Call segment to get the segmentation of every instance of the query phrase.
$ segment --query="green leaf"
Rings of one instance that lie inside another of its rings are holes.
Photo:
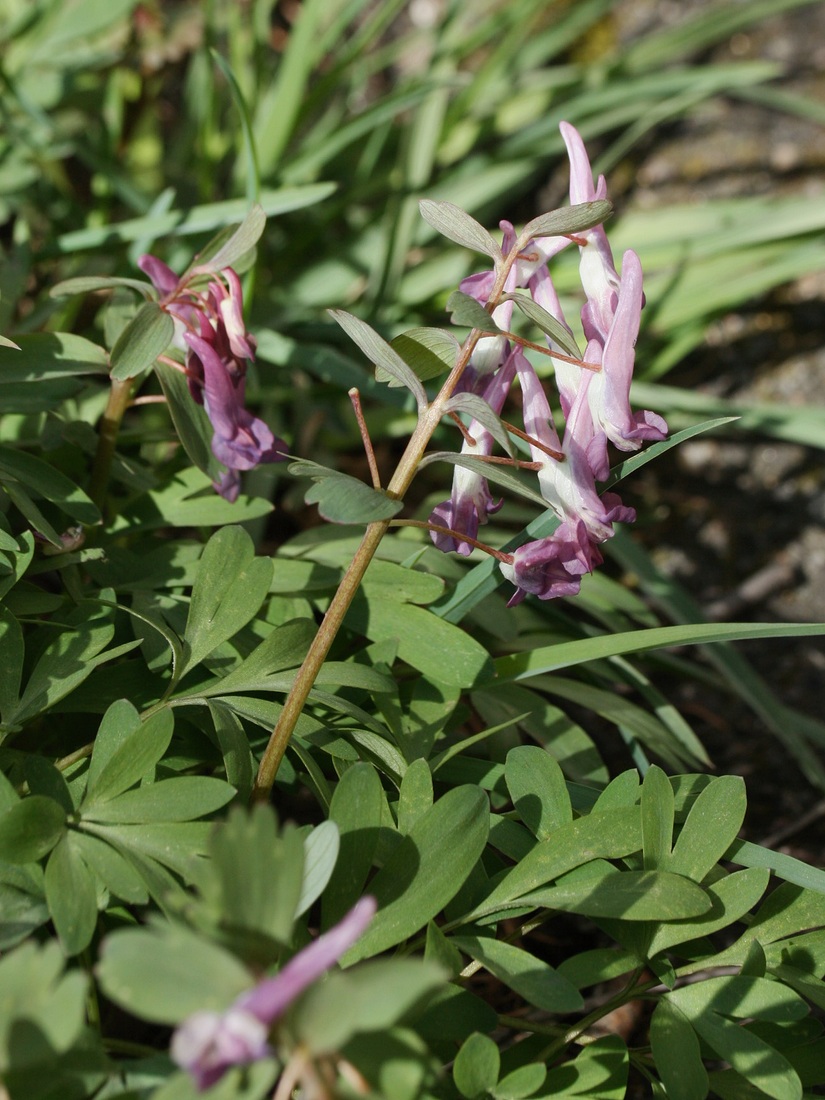
[[[490,664],[487,650],[466,631],[445,622],[428,610],[413,605],[368,598],[361,594],[353,602],[346,616],[347,625],[364,633],[375,643],[391,638],[397,639],[399,644],[398,656],[430,679],[452,686],[467,687],[486,677]]]
[[[449,372],[455,365],[460,347],[459,343],[451,332],[439,328],[413,327],[393,338],[390,345],[413,371],[422,382]],[[390,376],[382,371],[376,371],[377,381],[388,381]]]
[[[16,542],[18,549],[12,551],[9,555],[11,563],[11,572],[7,576],[0,578],[0,598],[4,597],[26,573],[34,555],[35,540],[33,534],[29,531],[24,531]]]
[[[542,1063],[531,1063],[519,1067],[501,1078],[493,1091],[494,1100],[522,1100],[537,1093],[544,1083],[547,1073],[547,1068]]]
[[[37,333],[17,336],[20,352],[0,348],[0,387],[18,383],[42,382],[58,379],[71,379],[81,376],[108,373],[109,363],[105,349],[80,336],[69,333]]]
[[[626,1095],[629,1061],[627,1048],[623,1040],[618,1035],[609,1035],[588,1044],[573,1061],[551,1069],[546,1076],[541,1100],[580,1097],[584,1100],[624,1100]]]
[[[294,829],[286,829],[279,835],[275,815],[270,806],[258,805],[248,811],[237,806],[231,810],[225,823],[212,832],[209,843],[213,866],[205,892],[213,902],[223,927],[263,934],[281,944],[289,943],[296,914],[303,891],[305,848],[300,833]]]
[[[548,839],[538,843],[519,864],[510,870],[468,919],[496,911],[574,868],[597,858],[618,858],[638,851],[641,846],[641,830],[639,810],[635,807],[596,812],[571,822],[555,830]]]
[[[577,913],[593,917],[621,919],[625,921],[678,920],[701,916],[711,911],[712,900],[701,887],[683,876],[661,871],[618,871],[609,864],[579,869],[584,873],[567,876],[550,888],[539,889],[523,895],[523,903]]]
[[[152,929],[130,929],[113,933],[103,941],[97,975],[104,992],[115,1003],[140,1018],[173,1027],[197,1011],[222,1011],[253,984],[251,976],[236,958],[218,946],[179,926],[165,923]]]
[[[486,229],[470,215],[459,207],[449,202],[421,199],[418,205],[422,218],[441,235],[454,242],[474,251],[487,255],[500,263],[503,259],[501,248]]]
[[[778,1100],[801,1100],[803,1094],[802,1085],[798,1075],[787,1058],[747,1028],[739,1026],[715,1012],[704,1012],[691,1017],[691,1023],[701,1038],[720,1059],[729,1063],[734,1070],[763,1093]]]
[[[383,1031],[412,1009],[444,982],[444,974],[440,967],[420,959],[382,959],[366,963],[353,970],[333,973],[309,989],[292,1015],[292,1025],[302,1042],[315,1054],[324,1054],[341,1048],[352,1035],[367,1031]]]
[[[412,761],[406,770],[401,781],[397,813],[399,833],[407,836],[419,819],[433,806],[433,783],[429,765],[422,758]]]
[[[490,433],[511,458],[514,454],[512,443],[509,434],[502,424],[500,419],[486,402],[479,395],[468,392],[452,395],[444,407],[446,414],[463,412],[469,415]],[[470,436],[474,434],[474,426],[472,422],[469,428]]]
[[[408,835],[397,844],[388,860],[370,884],[370,891],[378,901],[379,911],[364,935],[342,960],[347,965],[396,945],[426,926],[457,893],[477,862],[485,846],[489,828],[489,811],[486,795],[473,786],[462,786],[450,790],[421,817]]]
[[[709,1085],[707,1072],[702,1061],[700,1046],[696,1033],[680,1010],[667,1000],[660,1000],[654,1010],[650,1026],[650,1042],[657,1071],[666,1089],[669,1100],[705,1100]]]
[[[15,864],[21,864],[36,861],[52,850],[64,834],[66,826],[66,812],[59,803],[43,795],[32,795],[12,805],[0,815],[0,859]]]
[[[421,467],[440,461],[459,466],[475,473],[542,508],[546,508],[546,501],[521,478],[508,470],[500,464],[490,462],[481,457],[465,453],[443,452],[430,452],[420,464]],[[508,658],[499,658],[500,662]]]
[[[668,870],[701,881],[725,853],[741,827],[746,809],[746,796],[744,782],[739,776],[722,776],[712,780],[699,795],[691,809],[674,846],[672,855],[667,863]]]
[[[78,831],[72,833],[72,844],[86,864],[103,886],[114,897],[131,904],[146,904],[148,900],[147,891],[140,877],[124,856],[113,847],[100,838]]]
[[[493,1090],[498,1081],[500,1069],[500,1052],[494,1041],[487,1036],[474,1031],[463,1044],[456,1057],[453,1067],[453,1077],[457,1090],[468,1100],[472,1100]]]
[[[375,558],[370,564],[363,578],[362,586],[370,594],[385,599],[424,605],[429,604],[444,592],[444,583],[441,578],[414,568]]]
[[[226,241],[215,252],[208,246],[199,253],[194,264],[190,270],[191,274],[216,273],[225,268],[230,267],[255,247],[263,233],[266,225],[266,214],[262,206],[257,202],[252,204],[242,223],[234,230]]]
[[[1,607],[0,612],[0,667],[3,671],[0,681],[0,719],[5,723],[7,718],[16,710],[18,704],[24,657],[24,644],[22,630],[17,620],[6,607]]]
[[[561,322],[527,295],[513,292],[503,295],[503,299],[513,301],[521,312],[544,332],[561,351],[575,359],[581,361],[583,356],[572,334],[565,324]]]
[[[157,359],[169,346],[174,336],[174,322],[170,314],[164,310],[155,302],[150,301],[144,303],[120,334],[112,350],[111,357],[112,366],[111,377],[119,381],[128,380],[150,369]]]
[[[0,481],[9,480],[18,481],[36,494],[54,503],[65,513],[82,524],[91,525],[99,523],[102,518],[97,507],[84,492],[53,466],[33,455],[5,446],[0,446]]]
[[[558,763],[544,750],[535,746],[518,746],[508,752],[505,767],[505,779],[515,809],[522,820],[539,840],[547,839],[555,830],[573,820],[572,807],[564,778]]]
[[[579,989],[610,981],[634,970],[638,967],[638,959],[635,953],[625,948],[611,948],[592,949],[567,958],[559,964],[558,971]]]
[[[691,1021],[696,1021],[711,1012],[740,1019],[753,1017],[780,1022],[798,1020],[807,1014],[808,1008],[803,999],[789,987],[769,979],[736,975],[707,978],[666,994],[667,1000],[677,1005]]]
[[[469,936],[451,936],[451,942],[462,951],[481,963],[489,972],[535,1007],[554,1013],[567,1013],[583,1009],[583,1000],[577,989],[562,975],[545,962],[519,947],[489,937]]]
[[[405,387],[414,395],[419,411],[427,407],[427,399],[426,394],[416,374],[381,336],[375,330],[355,316],[342,310],[328,310],[329,314],[336,321],[376,368],[376,379],[380,370],[397,384]]]
[[[454,325],[466,327],[484,333],[498,334],[502,331],[493,319],[491,314],[474,298],[461,291],[456,290],[450,294],[446,306],[451,315],[451,320]]]
[[[80,810],[84,815],[126,791],[154,769],[168,748],[174,728],[174,717],[170,708],[163,708],[124,735],[114,733],[114,720],[110,719],[113,732],[110,736],[112,743],[116,738],[119,746],[112,751],[112,744],[107,744],[105,762],[89,777],[85,800],[81,803]],[[112,706],[122,707],[122,701]]]
[[[245,216],[248,206],[247,199],[234,199],[213,203],[203,204],[184,210],[172,210],[100,226],[71,231],[58,237],[55,243],[60,252],[70,254],[83,249],[95,249],[117,242],[129,242],[169,235],[180,236],[198,234],[239,221]],[[260,204],[266,215],[270,217],[309,206],[321,201],[333,193],[338,185],[330,182],[320,182],[307,185],[263,191],[259,197]]]
[[[102,718],[95,738],[87,776],[87,791],[91,791],[97,784],[98,778],[104,766],[124,742],[141,727],[140,713],[127,699],[120,699],[111,704]]]
[[[214,479],[221,467],[212,451],[211,446],[214,430],[205,408],[193,400],[185,373],[163,362],[156,362],[155,368],[176,433],[188,456],[194,465]]]
[[[304,839],[304,866],[301,893],[295,916],[302,916],[321,895],[329,882],[339,854],[340,840],[337,826],[333,821],[327,820],[317,825]]]
[[[63,976],[64,962],[60,948],[53,939],[41,946],[30,942],[22,945],[0,958],[0,986],[3,990],[3,999],[0,1008],[0,1071],[4,1076],[12,1066],[19,1071],[44,1065],[44,1046],[51,1056],[64,1053],[76,1042],[85,1026],[86,974],[76,969]],[[25,1042],[26,1030],[36,1028],[38,1041]]]
[[[83,812],[84,819],[103,822],[141,824],[152,822],[175,822],[192,820],[212,813],[228,803],[235,795],[235,789],[221,779],[204,776],[181,776],[155,782],[87,806]]]
[[[642,787],[641,804],[644,867],[647,871],[665,868],[682,873],[687,873],[669,865],[674,817],[674,800],[673,789],[664,771],[654,764],[646,773]]]
[[[63,280],[49,289],[49,296],[53,298],[82,294],[125,287],[136,291],[148,299],[152,293],[152,285],[145,280],[122,277],[106,276],[81,276]]]
[[[255,616],[267,595],[274,571],[271,558],[256,557],[253,541],[245,530],[238,526],[228,526],[216,532],[205,546],[192,592],[184,636],[185,653],[181,676],[197,665],[220,645],[232,637]]]
[[[287,669],[292,669],[301,664],[316,632],[315,624],[309,619],[293,619],[274,629],[249,655],[245,660],[220,679],[183,693],[175,698],[223,696],[229,693],[252,691],[286,690],[291,683],[291,678],[277,675]],[[339,665],[334,662],[325,664],[324,669],[329,669],[330,664]]]
[[[211,715],[218,745],[223,758],[227,781],[238,791],[239,801],[246,801],[251,793],[254,779],[255,765],[248,739],[242,723],[237,715],[220,700],[209,700],[207,705]]]
[[[62,947],[67,955],[75,955],[86,949],[91,941],[97,922],[97,900],[94,879],[81,854],[80,848],[75,844],[73,833],[66,833],[50,853],[45,872],[45,888],[48,907]]]
[[[696,938],[710,935],[740,919],[755,906],[764,893],[769,881],[769,872],[763,868],[749,868],[729,875],[703,887],[713,903],[710,911],[701,916],[684,921],[678,920],[660,925],[653,934],[648,946],[648,955],[652,957],[663,951]]]
[[[367,524],[389,519],[403,508],[402,502],[390,497],[382,490],[372,488],[361,481],[348,475],[328,470],[313,463],[303,462],[290,464],[289,471],[296,476],[311,477],[315,484],[306,491],[304,499],[307,504],[317,503],[321,516],[329,522]]]
[[[495,662],[497,677],[501,680],[520,680],[594,660],[625,654],[682,645],[705,644],[717,641],[730,641],[754,638],[771,638],[817,636],[825,634],[825,624],[813,623],[716,623],[710,624],[681,625],[607,634],[585,639],[573,640],[499,658]]]
[[[17,707],[7,720],[21,725],[49,708],[69,694],[90,675],[98,665],[118,654],[118,649],[102,652],[114,635],[114,610],[95,601],[82,601],[74,610],[64,617],[61,631],[53,642],[48,645],[32,671]]]
[[[527,241],[535,237],[575,234],[602,224],[612,213],[613,207],[609,200],[596,200],[558,209],[538,216],[527,223],[519,236],[520,240]]]
[[[340,836],[339,857],[322,901],[323,927],[328,928],[342,918],[360,895],[372,865],[383,821],[386,798],[377,773],[371,765],[357,762],[346,770],[335,788],[329,810],[329,819],[337,825]]]

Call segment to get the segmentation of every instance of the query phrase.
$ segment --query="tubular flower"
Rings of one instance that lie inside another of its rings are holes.
[[[171,1058],[191,1075],[199,1092],[211,1088],[231,1067],[247,1065],[272,1055],[269,1039],[271,1028],[303,991],[320,977],[361,937],[375,914],[376,902],[372,897],[363,897],[339,923],[295,955],[275,977],[265,979],[239,997],[222,1013],[206,1011],[194,1013],[177,1028],[172,1037],[170,1050]]]
[[[453,480],[452,494],[449,499],[436,506],[430,517],[431,523],[468,536],[473,539],[477,537],[479,525],[487,522],[489,515],[494,514],[503,506],[503,500],[493,501],[486,478],[472,470],[456,465]],[[511,355],[501,370],[488,381],[482,397],[494,412],[500,413],[515,374],[515,355]],[[474,419],[467,430],[474,444],[465,439],[461,454],[479,456],[490,456],[495,441],[488,429]],[[473,550],[470,543],[454,536],[432,529],[431,537],[436,547],[446,552],[455,551],[466,556]]]
[[[284,441],[274,436],[266,424],[244,408],[245,380],[248,363],[254,359],[255,340],[245,329],[242,313],[242,296],[239,278],[233,269],[225,267],[204,292],[193,289],[186,277],[180,278],[162,261],[152,255],[142,255],[137,264],[149,277],[159,294],[159,304],[175,321],[174,345],[186,353],[185,368],[192,398],[205,408],[213,427],[212,452],[228,468],[214,487],[227,499],[234,502],[240,490],[240,472],[260,464],[285,460],[287,447]]]
[[[599,546],[613,535],[615,522],[633,522],[636,513],[612,493],[598,494],[597,484],[609,475],[608,444],[625,451],[639,450],[643,441],[665,439],[667,423],[652,411],[633,412],[629,398],[643,301],[641,264],[633,251],[624,253],[620,277],[602,224],[569,236],[531,239],[521,250],[509,272],[506,289],[526,288],[534,302],[552,316],[575,344],[573,331],[566,321],[549,269],[549,261],[573,241],[580,247],[579,273],[585,300],[581,310],[581,329],[586,343],[583,364],[556,359],[554,373],[565,423],[562,439],[558,435],[547,394],[532,365],[520,347],[510,352],[510,341],[500,336],[473,355],[470,387],[478,394],[476,356],[494,377],[482,394],[498,415],[504,404],[503,390],[511,385],[513,368],[519,379],[525,432],[542,496],[560,522],[553,535],[524,544],[500,563],[503,575],[517,586],[511,605],[529,593],[545,599],[578,593],[582,576],[603,562]],[[484,479],[457,469],[451,498],[435,509],[430,520],[475,537],[479,525],[494,511]],[[560,124],[570,163],[570,201],[574,205],[607,198],[604,178],[594,183],[589,159],[580,135],[569,123]],[[476,273],[461,284],[461,289],[486,304],[496,282],[496,272]],[[433,532],[433,540],[440,549],[469,553],[469,544]],[[504,256],[510,254],[517,236],[509,222],[502,222]],[[564,351],[548,336],[550,354]],[[482,453],[489,455],[492,442],[487,434]]]

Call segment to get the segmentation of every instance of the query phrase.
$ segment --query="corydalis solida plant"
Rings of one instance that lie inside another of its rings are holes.
[[[667,424],[654,413],[633,414],[628,403],[641,304],[641,271],[634,253],[626,253],[624,280],[616,272],[602,225],[610,210],[603,179],[594,185],[582,139],[571,125],[561,124],[571,161],[571,207],[536,217],[519,233],[506,221],[501,245],[472,217],[450,203],[425,200],[419,204],[423,218],[444,237],[493,258],[493,268],[465,280],[460,294],[470,330],[438,395],[430,401],[414,371],[368,326],[349,314],[334,310],[333,316],[376,366],[414,394],[419,412],[416,427],[385,490],[376,481],[375,490],[400,502],[421,466],[434,431],[442,419],[464,406],[478,422],[464,437],[474,462],[491,457],[492,442],[482,434],[482,427],[499,434],[504,424],[495,411],[502,408],[511,380],[518,375],[524,394],[526,432],[514,431],[529,441],[544,500],[562,521],[553,536],[525,544],[510,555],[487,549],[499,559],[503,574],[516,584],[515,603],[530,592],[544,599],[578,593],[581,577],[602,561],[598,546],[613,533],[612,522],[636,517],[614,494],[597,495],[596,482],[607,476],[607,439],[625,450],[638,450],[643,439],[663,439]],[[369,519],[366,531],[297,674],[261,760],[252,796],[259,801],[268,797],[287,746],[314,683],[368,567],[392,521],[393,512]],[[441,550],[469,551],[479,524],[498,508],[483,476],[471,468],[458,471],[450,499],[437,507],[430,519],[431,535]],[[500,327],[509,325],[518,288],[528,288],[532,310],[545,318],[551,353],[570,364],[570,373],[559,372],[560,402],[568,418],[562,442],[558,440],[541,382],[521,349],[525,341]],[[580,247],[585,304],[582,315],[587,348],[583,358],[562,313],[547,262],[573,242]],[[607,376],[591,393],[588,375]]]
[[[633,522],[636,513],[611,492],[599,497],[595,484],[608,478],[608,441],[623,451],[638,450],[644,440],[663,440],[668,430],[665,421],[654,412],[632,412],[629,398],[643,298],[641,264],[632,250],[623,255],[621,277],[617,272],[603,225],[598,224],[574,236],[539,237],[526,241],[506,276],[505,290],[527,289],[531,300],[555,321],[557,332],[576,344],[549,272],[548,261],[574,241],[580,250],[580,276],[585,298],[580,320],[587,347],[579,365],[561,354],[555,373],[566,428],[560,441],[545,390],[522,347],[504,336],[489,337],[477,344],[462,385],[482,396],[499,415],[511,383],[517,376],[521,388],[525,431],[542,496],[561,522],[553,535],[526,544],[500,562],[503,575],[517,586],[512,604],[530,593],[546,599],[578,593],[582,577],[603,561],[598,546],[613,534],[614,521]],[[437,506],[431,515],[433,543],[441,549],[468,554],[480,527],[501,505],[494,502],[483,475],[457,467],[450,499]],[[571,124],[560,124],[571,166],[570,197],[572,204],[589,203],[607,198],[604,177],[595,184],[582,138]],[[461,291],[485,306],[496,278],[496,270],[467,277],[460,285]],[[490,456],[493,437],[475,422],[468,432],[474,443],[464,443],[463,453]],[[493,309],[493,321],[509,326],[513,305],[510,299]],[[517,239],[512,224],[502,221],[503,253],[510,253]],[[563,348],[548,334],[548,350],[558,355]]]
[[[185,366],[190,392],[194,400],[205,408],[213,427],[212,452],[227,469],[214,487],[227,499],[234,502],[240,491],[240,473],[259,464],[285,460],[287,447],[284,441],[276,437],[265,423],[244,407],[247,364],[254,359],[255,341],[246,331],[242,313],[242,295],[239,277],[231,267],[221,268],[203,291],[193,284],[199,268],[180,278],[162,260],[150,255],[142,255],[137,264],[149,277],[159,296],[158,304],[175,322],[175,345],[186,353]]]

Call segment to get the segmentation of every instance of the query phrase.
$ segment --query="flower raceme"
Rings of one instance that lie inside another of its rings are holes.
[[[557,356],[554,372],[566,428],[560,441],[545,388],[521,347],[502,334],[479,341],[463,386],[483,396],[496,413],[500,413],[512,380],[519,378],[525,432],[542,496],[561,522],[552,536],[527,543],[511,554],[499,555],[502,574],[517,587],[511,605],[529,593],[544,599],[577,594],[583,576],[603,561],[598,546],[613,535],[613,522],[633,522],[636,513],[612,493],[598,494],[596,483],[609,477],[608,443],[623,451],[637,451],[645,440],[663,440],[667,433],[666,421],[651,411],[633,412],[629,399],[643,299],[641,262],[633,250],[624,253],[619,274],[602,224],[570,237],[560,236],[531,239],[520,251],[508,274],[505,289],[523,288],[573,338],[550,273],[548,261],[572,243],[579,245],[579,272],[585,300],[580,314],[586,347],[582,363],[571,362],[549,335],[548,351]],[[496,510],[485,479],[457,466],[450,499],[437,506],[431,516],[432,540],[441,549],[470,553],[470,545],[461,536],[474,540],[480,523]],[[580,135],[569,123],[560,124],[570,163],[570,202],[576,204],[606,198],[605,179],[594,182],[588,156]],[[466,278],[459,287],[486,307],[498,273],[485,272]],[[497,304],[492,316],[500,326],[509,323],[512,302]],[[511,253],[516,237],[510,223],[502,222],[504,257]],[[481,431],[482,442],[471,453],[490,456],[492,440]],[[468,434],[476,439],[475,423]]]
[[[199,1092],[212,1088],[232,1066],[244,1066],[271,1056],[273,1052],[269,1040],[271,1029],[301,993],[325,973],[363,934],[375,914],[376,901],[366,895],[334,927],[297,953],[274,977],[264,979],[240,996],[224,1012],[200,1011],[190,1016],[177,1028],[172,1037],[170,1051],[173,1060],[191,1075]]]
[[[245,407],[245,382],[247,366],[254,358],[255,340],[246,331],[243,319],[241,286],[236,272],[230,267],[224,268],[208,285],[205,292],[195,289],[187,277],[179,278],[162,260],[150,255],[142,255],[137,264],[150,279],[159,295],[159,304],[175,321],[175,345],[185,353],[185,369],[193,399],[204,406],[213,428],[212,452],[227,469],[214,487],[227,499],[234,502],[240,490],[240,473],[259,464],[285,460],[287,447],[284,441],[274,436],[268,426]]]

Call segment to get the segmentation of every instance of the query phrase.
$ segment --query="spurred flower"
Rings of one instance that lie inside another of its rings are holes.
[[[206,1011],[194,1013],[177,1028],[172,1037],[170,1049],[171,1058],[191,1075],[200,1092],[212,1087],[231,1067],[251,1064],[272,1054],[269,1038],[272,1027],[303,991],[320,977],[361,937],[375,914],[377,902],[371,897],[364,897],[333,928],[296,954],[275,977],[265,979],[240,996],[222,1013]]]
[[[502,507],[503,500],[494,501],[486,479],[479,473],[457,465],[454,472],[451,498],[437,505],[431,514],[430,523],[473,538],[477,537],[479,525],[487,522],[488,518]],[[512,382],[515,370],[515,356],[511,355],[503,368],[486,381],[483,398],[494,412],[500,413]],[[463,455],[486,456],[491,454],[494,442],[492,434],[478,421],[473,418],[467,431],[473,443],[465,439],[462,449]],[[455,551],[466,556],[472,552],[472,544],[457,537],[431,529],[431,537],[435,545],[444,552]]]
[[[245,408],[245,380],[248,364],[254,359],[255,341],[245,328],[242,312],[242,292],[239,278],[233,269],[225,268],[208,285],[205,291],[194,289],[190,278],[180,278],[162,261],[152,255],[142,255],[137,264],[149,277],[159,294],[159,305],[174,318],[176,328],[174,344],[186,352],[185,368],[192,398],[205,408],[213,427],[212,452],[228,468],[214,486],[227,500],[234,501],[240,490],[240,472],[261,464],[286,459],[287,445],[274,435],[265,423]]]
[[[625,252],[620,277],[602,224],[566,237],[547,237],[528,240],[512,263],[515,232],[509,222],[500,222],[503,232],[502,253],[512,259],[505,289],[524,288],[570,337],[561,348],[548,336],[549,351],[556,353],[554,373],[565,423],[562,439],[558,435],[545,387],[521,348],[502,336],[478,343],[471,360],[469,382],[464,387],[484,396],[500,414],[514,367],[520,381],[524,426],[542,497],[561,522],[553,535],[523,545],[501,562],[502,573],[518,587],[511,604],[531,593],[545,599],[577,593],[583,575],[602,562],[599,546],[613,535],[615,521],[632,522],[636,513],[612,493],[599,494],[596,483],[609,475],[608,444],[625,451],[637,450],[645,440],[664,440],[668,427],[661,417],[650,411],[633,412],[629,400],[643,300],[641,263],[633,251]],[[468,554],[471,546],[459,534],[476,537],[478,526],[501,506],[491,498],[485,479],[465,470],[456,470],[451,498],[435,508],[430,522],[451,529],[456,535],[431,532],[438,548]],[[586,345],[582,364],[558,356],[576,340],[567,322],[547,264],[573,240],[579,246],[581,282],[585,300],[580,312]],[[586,203],[607,198],[604,178],[594,182],[589,159],[580,135],[569,123],[560,124],[570,163],[570,203]],[[496,271],[473,274],[460,287],[486,306],[497,283]],[[493,441],[481,431],[474,447],[465,441],[463,452],[490,455]],[[485,373],[493,377],[482,390],[480,382]],[[507,301],[496,306],[494,317],[507,305]]]

